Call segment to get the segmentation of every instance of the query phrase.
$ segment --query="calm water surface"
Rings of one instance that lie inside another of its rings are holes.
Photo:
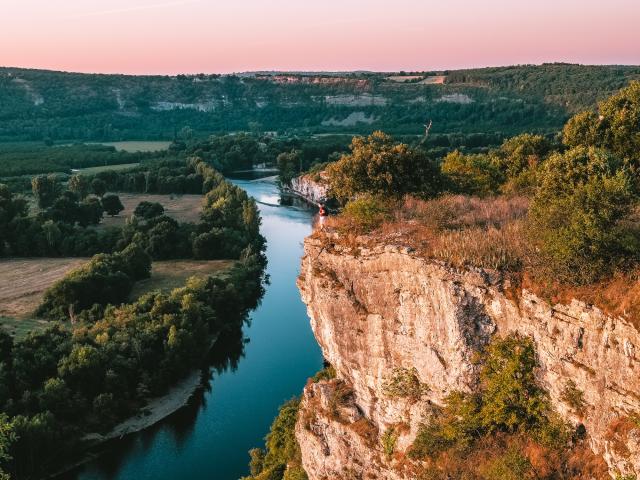
[[[150,429],[119,441],[97,460],[86,465],[67,477],[76,480],[132,480],[136,479],[171,480],[180,479],[235,480],[248,473],[248,449],[263,445],[263,439],[281,404],[300,393],[307,379],[322,367],[322,357],[309,325],[309,320],[295,284],[302,252],[302,241],[311,231],[313,212],[302,206],[279,206],[280,200],[276,186],[272,183],[236,181],[239,185],[258,201],[262,217],[262,233],[267,239],[268,273],[271,279],[260,306],[250,314],[250,325],[245,326],[243,334],[232,335],[224,341],[227,352],[217,348],[204,375],[209,380],[206,388],[196,394],[189,405]]]

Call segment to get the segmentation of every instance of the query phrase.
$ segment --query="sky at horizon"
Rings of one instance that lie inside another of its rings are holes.
[[[560,61],[587,64],[640,64],[640,0],[441,0],[437,2],[432,0],[326,0],[322,2],[289,0],[0,0],[0,65],[84,72],[142,74],[223,73],[264,70],[327,71],[365,70],[386,71],[434,70]]]

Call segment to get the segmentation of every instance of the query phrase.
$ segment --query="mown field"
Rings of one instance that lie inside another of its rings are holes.
[[[167,149],[171,143],[170,141],[119,141],[115,142],[104,142],[100,145],[112,146],[119,150],[127,152],[155,152]]]
[[[223,273],[233,265],[235,261],[229,260],[169,260],[165,261],[157,261],[153,262],[152,267],[151,278],[139,281],[135,284],[131,294],[132,301],[146,293],[159,290],[165,292],[169,292],[174,289],[185,285],[187,279],[192,276],[201,277],[214,276]]]
[[[187,194],[181,195],[169,194],[171,195],[149,194],[125,193],[117,193],[125,209],[118,216],[112,217],[105,215],[101,225],[114,226],[123,225],[128,217],[132,215],[139,203],[143,201],[154,202],[160,203],[165,208],[165,214],[181,222],[198,222],[203,198],[202,195],[191,195]]]
[[[79,173],[87,175],[93,175],[105,171],[121,171],[130,169],[136,167],[140,165],[140,163],[129,163],[127,164],[109,165],[83,168],[78,170]]]
[[[12,258],[0,260],[0,327],[7,329],[11,334],[20,337],[24,336],[29,330],[46,327],[46,322],[33,318],[32,314],[40,303],[47,288],[70,271],[86,262],[87,258]],[[154,261],[150,278],[137,283],[131,295],[132,301],[147,292],[158,290],[167,292],[184,285],[187,278],[195,275],[202,277],[219,274],[233,265],[233,261],[227,260],[203,261],[187,260]],[[118,194],[126,209],[115,217],[105,216],[101,225],[123,225],[139,203],[143,201],[156,202],[162,204],[167,215],[181,222],[197,222],[201,211],[202,195],[154,195],[122,193]]]
[[[45,327],[47,322],[32,318],[32,314],[41,301],[46,289],[72,269],[77,267],[88,260],[84,258],[20,258],[18,259],[6,259],[0,260],[0,326],[18,338],[25,336],[28,331]]]
[[[0,326],[19,338],[24,337],[29,330],[45,328],[48,322],[34,318],[32,314],[40,303],[47,288],[71,270],[85,263],[89,259],[81,258],[21,258],[0,260]],[[148,292],[157,291],[169,292],[174,289],[185,285],[186,279],[192,276],[203,277],[221,274],[233,265],[233,261],[225,260],[197,261],[193,260],[170,260],[153,262],[151,278],[140,281],[135,285],[131,295],[132,301]]]
[[[0,316],[6,317],[27,318],[39,303],[45,290],[53,283],[64,276],[69,271],[87,261],[85,258],[20,258],[18,259],[6,259],[0,260]]]

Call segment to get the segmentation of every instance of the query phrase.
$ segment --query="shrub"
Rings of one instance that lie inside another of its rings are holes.
[[[316,383],[320,381],[327,381],[336,378],[336,372],[333,366],[329,365],[328,366],[316,373],[311,379],[312,383]]]
[[[385,395],[391,398],[407,398],[416,400],[429,391],[429,386],[419,381],[417,369],[414,367],[410,369],[401,368],[394,368],[390,376],[383,384],[383,391]]]
[[[382,197],[378,197],[369,195],[365,195],[349,202],[343,210],[343,219],[346,221],[348,229],[353,229],[359,232],[368,232],[378,227],[386,220],[390,218],[391,210],[392,206],[389,201],[385,201]]]
[[[476,154],[466,155],[456,150],[445,157],[441,166],[443,174],[448,178],[453,192],[483,196],[497,193],[504,179],[502,174],[489,155],[483,154]]]
[[[421,427],[409,452],[412,458],[433,458],[451,447],[464,452],[476,441],[486,436],[503,432],[536,435],[540,432],[547,434],[553,430],[549,425],[554,425],[547,395],[536,383],[535,376],[536,359],[533,343],[530,339],[513,336],[502,339],[496,339],[488,346],[482,356],[479,393],[469,393],[453,392],[447,397],[444,408],[435,410],[429,421]]]
[[[582,415],[586,406],[584,399],[584,393],[578,388],[573,380],[568,380],[561,394],[561,399],[568,405],[572,408],[575,413]]]
[[[489,465],[483,469],[483,478],[486,480],[522,480],[528,478],[533,469],[531,462],[523,453],[516,448],[509,448],[507,452],[490,461]]]
[[[483,358],[483,364],[480,376],[483,403],[479,413],[481,425],[489,431],[501,430],[512,432],[523,430],[527,431],[546,421],[550,407],[546,393],[537,385],[535,374],[537,363],[534,346],[531,339],[511,336],[504,339],[495,341],[488,346]]]
[[[381,438],[382,446],[383,446],[383,450],[388,459],[392,456],[395,451],[396,443],[398,439],[398,434],[393,427],[389,427],[384,433]]]
[[[610,275],[618,268],[628,268],[636,261],[640,247],[640,236],[636,226],[624,221],[629,215],[635,196],[629,171],[614,157],[604,152],[580,147],[561,155],[552,156],[545,164],[541,183],[531,207],[529,225],[530,235],[540,250],[540,260],[536,266],[543,277],[577,285],[591,283]]]

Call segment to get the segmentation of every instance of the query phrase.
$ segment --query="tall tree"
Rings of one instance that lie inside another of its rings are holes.
[[[109,194],[103,197],[101,201],[103,209],[108,215],[112,216],[116,215],[121,212],[125,208],[121,202],[120,198],[116,195]]]
[[[68,184],[68,189],[77,194],[80,199],[84,199],[88,195],[90,187],[88,179],[84,175],[77,174],[70,177]]]
[[[32,178],[32,191],[40,208],[46,208],[51,206],[60,193],[60,185],[55,175],[40,175]]]

